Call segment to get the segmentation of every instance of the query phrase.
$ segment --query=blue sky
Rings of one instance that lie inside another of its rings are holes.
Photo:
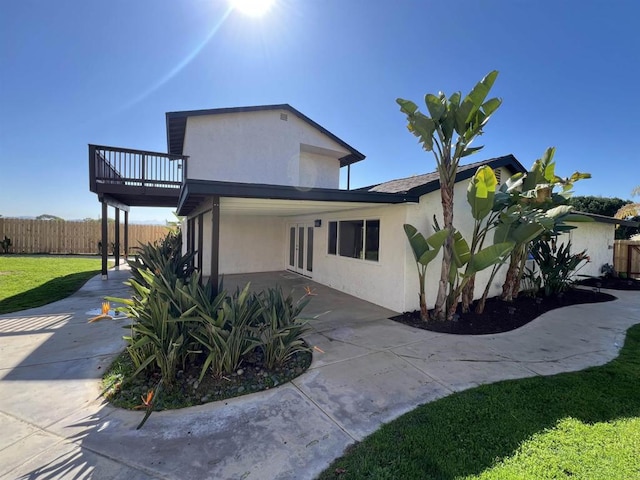
[[[287,102],[368,156],[352,168],[353,188],[435,169],[432,154],[420,150],[394,100],[399,96],[421,103],[425,93],[467,91],[485,74],[494,68],[501,72],[492,93],[503,98],[503,105],[490,121],[480,142],[486,149],[469,158],[469,162],[512,153],[527,167],[550,146],[556,146],[557,172],[566,177],[576,170],[591,172],[594,178],[577,183],[576,194],[629,197],[632,188],[640,183],[640,162],[636,144],[640,131],[640,34],[638,30],[640,3],[635,0],[449,0],[445,1],[279,0],[263,18],[252,18],[230,10],[226,0],[112,0],[107,2],[4,0],[0,6],[0,215],[31,216],[47,213],[71,219],[99,216],[99,203],[88,187],[87,143],[93,143],[166,152],[165,111],[283,103]],[[172,218],[165,209],[133,209],[132,221]]]

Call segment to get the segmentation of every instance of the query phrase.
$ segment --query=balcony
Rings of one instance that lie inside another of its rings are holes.
[[[126,206],[141,206],[176,207],[182,183],[186,176],[187,160],[186,156],[114,147],[94,145],[89,144],[89,163],[90,191],[96,193],[101,198],[107,197]]]

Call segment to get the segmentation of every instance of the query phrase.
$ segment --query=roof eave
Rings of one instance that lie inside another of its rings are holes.
[[[420,200],[412,195],[357,191],[321,188],[303,188],[290,186],[197,180],[188,180],[183,184],[180,194],[178,205],[178,215],[187,215],[195,206],[189,203],[189,199],[201,198],[212,196],[239,198],[275,199],[297,201],[326,201],[362,203],[396,204],[407,203],[416,203]]]

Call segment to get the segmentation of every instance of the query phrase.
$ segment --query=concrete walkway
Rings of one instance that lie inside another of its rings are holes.
[[[38,309],[0,316],[0,474],[1,478],[185,479],[312,479],[347,447],[376,430],[382,424],[422,404],[472,386],[502,380],[571,371],[608,362],[616,356],[629,326],[640,322],[640,294],[636,292],[612,292],[620,299],[610,303],[576,306],[550,312],[524,327],[510,333],[471,337],[418,331],[385,319],[394,313],[286,272],[225,277],[226,288],[251,278],[255,289],[271,283],[275,276],[285,289],[310,286],[316,295],[304,313],[312,317],[313,332],[307,340],[317,347],[311,369],[291,383],[269,391],[177,411],[153,413],[141,431],[134,430],[143,414],[111,408],[99,399],[99,378],[123,345],[125,319],[88,324],[87,310],[98,308],[104,295],[129,296],[123,284],[127,271],[111,272],[108,282],[95,277],[72,297]]]

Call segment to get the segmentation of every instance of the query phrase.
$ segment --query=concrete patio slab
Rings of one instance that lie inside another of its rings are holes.
[[[353,439],[314,406],[310,400],[291,384],[281,388],[215,403],[169,412],[155,412],[141,430],[135,430],[142,417],[139,412],[124,411],[104,406],[97,409],[87,408],[51,426],[48,430],[65,439],[79,443],[85,448],[110,458],[124,459],[128,465],[163,478],[235,478],[252,479],[275,478],[298,478],[298,473],[309,468],[317,469],[324,465],[325,458],[338,456]]]
[[[72,479],[129,480],[146,480],[158,477],[130,467],[119,461],[112,460],[81,447],[73,443],[60,442],[51,446],[41,453],[24,463],[9,471],[7,478],[20,479],[42,479],[59,480]],[[32,448],[30,444],[24,444],[24,448]]]
[[[369,355],[352,359],[346,362],[337,363],[309,371],[304,375],[293,380],[293,384],[299,387],[322,411],[326,413],[355,439],[360,440],[377,429],[381,424],[406,412],[421,403],[425,403],[449,394],[450,391],[407,362],[389,352],[377,352]]]
[[[393,349],[392,351],[451,390],[458,391],[482,384],[491,383],[501,380],[522,378],[536,375],[535,373],[484,345],[487,341],[480,337],[474,337],[451,335],[442,335],[432,339]]]

